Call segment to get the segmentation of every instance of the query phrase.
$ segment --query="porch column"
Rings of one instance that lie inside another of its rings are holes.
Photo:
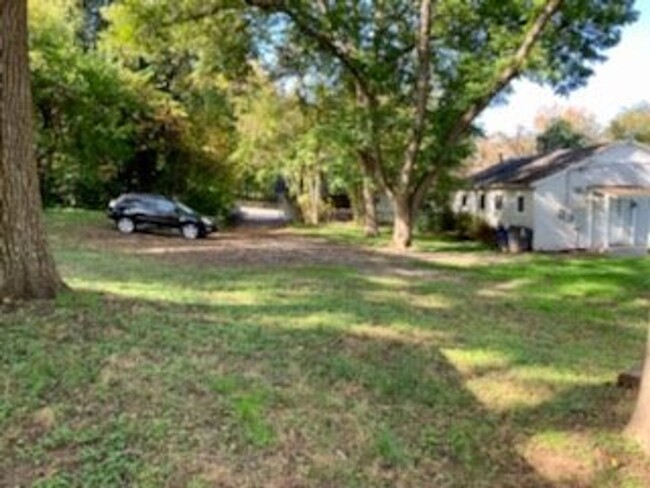
[[[586,197],[587,219],[586,227],[587,227],[585,239],[584,247],[588,249],[594,249],[593,228],[594,215],[595,199],[593,192],[589,192]]]
[[[605,230],[604,235],[603,250],[609,250],[610,240],[611,219],[610,216],[610,195],[605,192],[604,199],[604,203],[603,207]]]

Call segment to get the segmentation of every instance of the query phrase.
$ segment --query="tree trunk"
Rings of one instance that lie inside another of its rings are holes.
[[[41,203],[36,162],[33,145],[32,105],[28,53],[27,20],[27,0],[1,0],[0,5],[0,300],[15,300],[41,298],[52,298],[63,285],[56,271],[44,234],[41,213]]]
[[[406,195],[395,195],[392,200],[394,212],[393,243],[394,247],[400,250],[405,250],[411,246],[413,229],[413,220],[414,214],[413,209]]]
[[[365,148],[358,151],[358,157],[362,178],[362,192],[364,220],[364,232],[366,237],[375,237],[379,235],[376,200],[376,189],[373,177],[373,166],[375,162],[370,154],[369,149]]]
[[[625,435],[637,441],[646,453],[650,455],[650,329],[649,327],[645,357],[641,380],[640,389],[635,409],[631,419],[625,430]]]
[[[366,237],[375,237],[379,235],[377,213],[377,209],[375,199],[376,193],[374,188],[374,184],[370,176],[364,176],[362,187],[364,210],[364,233]]]
[[[352,183],[347,185],[347,191],[348,197],[350,201],[350,208],[352,215],[352,220],[356,223],[360,225],[364,224],[364,215],[365,211],[364,208],[363,193],[362,189],[363,185],[356,183]]]

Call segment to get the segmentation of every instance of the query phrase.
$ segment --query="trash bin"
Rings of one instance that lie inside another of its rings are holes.
[[[504,252],[508,252],[508,233],[506,228],[501,225],[499,225],[496,230],[496,243],[499,251]]]
[[[520,245],[522,251],[527,252],[533,251],[532,250],[533,234],[533,230],[527,227],[522,227],[520,237],[521,238]]]
[[[518,253],[530,251],[532,250],[532,230],[526,227],[520,226],[509,226],[507,233],[507,248],[510,253]]]

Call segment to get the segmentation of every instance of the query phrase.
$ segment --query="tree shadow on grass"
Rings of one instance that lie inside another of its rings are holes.
[[[0,450],[0,484],[27,482],[43,477],[97,484],[97,480],[184,486],[192,482],[228,486],[545,486],[549,484],[522,456],[518,445],[527,437],[551,428],[611,429],[622,416],[606,411],[617,397],[615,391],[577,384],[552,390],[550,396],[531,405],[494,408],[471,385],[476,376],[540,369],[572,374],[599,361],[598,346],[621,333],[605,320],[587,319],[581,289],[560,290],[581,277],[620,290],[620,300],[631,307],[641,284],[628,263],[603,274],[597,266],[584,265],[555,269],[552,263],[536,263],[529,269],[520,264],[447,274],[455,269],[390,258],[377,268],[278,266],[267,269],[239,267],[204,269],[99,253],[77,253],[66,262],[79,286],[102,293],[79,290],[60,299],[57,307],[46,314],[33,308],[2,317],[3,378],[11,378],[0,409],[0,426],[5,427]],[[35,426],[35,413],[48,406],[56,412],[54,426]],[[393,271],[411,266],[432,272],[410,279]],[[628,346],[638,340],[639,331],[631,327],[621,343]],[[488,359],[468,366],[458,359],[463,353]],[[599,312],[604,306],[601,294],[588,295]],[[609,353],[599,373],[621,360]],[[584,414],[594,405],[606,414],[595,418]],[[538,383],[554,385],[557,379],[542,376]],[[491,294],[497,283],[516,282]],[[582,319],[590,326],[587,331],[576,329]],[[573,293],[576,303],[563,304]]]
[[[550,486],[516,451],[517,435],[494,413],[484,408],[464,385],[462,377],[436,346],[353,328],[303,324],[297,310],[312,314],[309,297],[302,296],[289,306],[182,304],[78,291],[64,298],[52,312],[38,316],[28,309],[2,318],[3,350],[7,352],[1,371],[13,378],[5,397],[0,464],[0,485],[26,484],[38,479],[79,484],[116,481],[126,484],[149,482],[183,486],[191,482],[225,486]],[[50,407],[56,415],[52,425],[40,425],[37,412]]]

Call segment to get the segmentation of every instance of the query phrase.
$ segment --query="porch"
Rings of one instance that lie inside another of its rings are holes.
[[[623,255],[639,255],[646,254],[650,248],[650,188],[626,186],[591,187],[589,195],[588,224],[585,239],[589,249]]]

